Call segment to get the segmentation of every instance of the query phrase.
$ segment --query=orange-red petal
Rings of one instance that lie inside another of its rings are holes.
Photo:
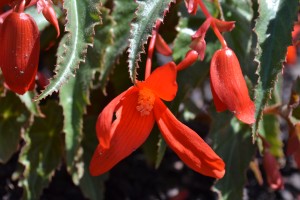
[[[119,95],[112,100],[103,110],[99,115],[97,121],[96,125],[96,129],[97,137],[99,141],[101,140],[102,147],[109,148],[111,135],[112,132],[111,131],[113,116],[116,110],[117,106],[120,102],[124,95],[128,93],[128,95],[134,92],[135,91],[136,93],[136,89],[133,87],[130,88]],[[120,119],[115,119],[118,120]]]
[[[178,87],[176,81],[177,72],[175,63],[174,62],[170,62],[154,70],[148,78],[143,82],[138,83],[139,88],[145,87],[149,89],[159,97],[164,100],[169,101],[173,100],[175,98],[177,91]]]
[[[220,32],[224,32],[231,31],[235,26],[235,21],[225,21],[214,18],[213,19],[213,20],[217,27]]]
[[[214,101],[218,110],[222,111],[225,105],[228,110],[232,111],[238,119],[245,123],[250,124],[255,123],[255,107],[254,102],[250,99],[247,86],[241,70],[239,62],[236,56],[232,50],[228,48],[221,49],[216,51],[211,61],[210,72],[210,77],[212,92],[214,96]]]
[[[107,112],[111,113],[111,111],[116,104],[119,103],[117,106],[116,117],[110,128],[109,136],[108,140],[103,143],[102,140],[102,132],[97,132],[100,140],[100,143],[95,151],[90,164],[90,174],[96,176],[104,173],[109,170],[120,161],[129,155],[134,151],[145,141],[152,129],[154,124],[154,117],[152,112],[148,115],[141,116],[141,113],[136,109],[138,96],[138,90],[130,90],[130,92],[125,94],[122,99],[118,102],[113,102],[111,106]],[[107,122],[105,122],[105,129],[107,129]]]
[[[286,59],[286,63],[292,65],[297,63],[297,50],[296,46],[288,46],[287,50]]]
[[[166,142],[170,147],[179,156],[181,160],[191,168],[196,171],[207,176],[218,178],[222,178],[225,173],[225,165],[222,159],[213,151],[209,145],[205,143],[201,137],[195,132],[180,122],[175,117],[160,99],[156,99],[154,107],[154,114],[160,130]]]

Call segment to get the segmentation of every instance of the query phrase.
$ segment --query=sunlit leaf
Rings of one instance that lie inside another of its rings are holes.
[[[152,30],[155,25],[156,21],[158,20],[162,21],[165,14],[169,9],[170,3],[175,1],[173,0],[163,0],[165,1],[157,0],[137,0],[138,8],[136,12],[136,17],[134,21],[131,25],[131,29],[129,43],[129,47],[128,51],[129,55],[128,62],[129,66],[129,71],[132,82],[135,83],[137,74],[138,63],[140,60],[140,54],[145,52],[144,50],[144,46],[148,39],[151,35]]]
[[[271,96],[273,89],[278,77],[282,71],[283,63],[287,50],[287,46],[291,44],[291,34],[294,20],[296,20],[298,5],[298,0],[292,0],[288,1],[282,0],[276,0],[272,1],[266,0],[261,0],[259,3],[259,16],[256,21],[255,30],[258,40],[258,52],[256,58],[259,64],[257,72],[259,76],[258,82],[255,91],[255,97],[256,113],[255,115],[256,121],[253,125],[252,130],[254,137],[256,134],[263,114],[263,110]]]
[[[63,85],[60,91],[60,104],[63,108],[64,120],[64,126],[66,149],[66,160],[67,168],[74,180],[80,178],[76,168],[76,161],[80,160],[81,155],[79,151],[82,138],[82,130],[83,116],[86,112],[86,107],[89,103],[90,90],[92,83],[93,78],[96,71],[99,67],[100,57],[104,50],[103,48],[105,41],[99,42],[105,38],[101,37],[108,34],[109,29],[101,26],[96,26],[96,38],[95,43],[93,47],[88,47],[86,61],[80,64],[80,68],[78,69],[75,77],[71,77],[67,84]],[[102,14],[104,22],[107,22],[108,12],[110,12],[106,9],[102,9]]]
[[[128,26],[132,20],[134,16],[134,12],[137,8],[137,4],[131,0],[114,0],[114,9],[111,16],[114,22],[112,25],[107,25],[104,21],[103,25],[105,25],[109,28],[110,33],[113,38],[113,44],[108,46],[104,49],[103,58],[102,62],[100,62],[101,72],[100,78],[101,80],[100,84],[102,89],[106,94],[105,90],[106,84],[109,78],[109,75],[113,72],[114,65],[118,58],[124,51],[127,48],[130,30]],[[101,38],[97,37],[95,39],[101,41]]]
[[[64,9],[66,9],[67,17],[68,20],[65,29],[67,32],[62,39],[59,46],[57,54],[57,60],[56,75],[50,80],[50,84],[46,88],[36,99],[37,100],[43,99],[54,92],[57,92],[63,84],[67,82],[70,77],[75,75],[75,72],[78,68],[80,63],[85,61],[86,54],[88,46],[92,45],[93,41],[94,34],[94,26],[100,23],[100,14],[99,10],[100,2],[99,0],[75,0],[71,1],[64,1]]]

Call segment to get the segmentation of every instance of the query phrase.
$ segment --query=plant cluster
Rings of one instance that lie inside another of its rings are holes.
[[[297,0],[256,1],[246,0],[183,0],[63,0],[2,0],[0,7],[0,163],[7,163],[13,155],[18,155],[18,164],[12,177],[24,191],[22,196],[27,199],[38,199],[49,184],[57,169],[65,167],[75,183],[89,199],[103,199],[104,183],[109,177],[109,170],[142,146],[148,164],[159,167],[168,146],[174,151],[186,166],[198,173],[218,179],[214,186],[223,199],[242,199],[246,170],[251,169],[260,185],[264,178],[272,190],[284,189],[284,180],[279,169],[284,167],[284,161],[291,160],[300,170],[300,79],[296,72],[299,67],[298,56],[300,32],[299,5]],[[184,124],[189,121],[209,127],[209,131],[204,129],[199,132]],[[295,75],[286,78],[287,74]]]

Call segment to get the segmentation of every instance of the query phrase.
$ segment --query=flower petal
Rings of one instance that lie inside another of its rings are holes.
[[[157,99],[154,106],[154,114],[160,130],[166,142],[170,147],[179,156],[181,160],[191,168],[196,171],[207,176],[218,178],[222,178],[225,173],[225,165],[221,158],[213,151],[209,145],[205,143],[201,137],[195,132],[177,120],[167,107],[165,106],[161,100]]]
[[[211,81],[211,78],[210,80],[211,90],[213,98],[214,104],[216,108],[216,109],[218,112],[222,112],[226,110],[227,110],[227,106],[221,101],[215,91],[214,86]]]
[[[235,114],[237,118],[245,123],[251,124],[255,122],[255,107],[254,102],[252,102],[249,96],[247,86],[241,70],[239,62],[236,56],[232,50],[228,48],[221,49],[216,51],[211,61],[210,71],[211,87],[212,88],[214,97],[216,96],[219,98],[214,100],[216,102],[220,101],[231,111]],[[216,107],[220,106],[220,110],[222,110],[221,104],[217,103]]]
[[[164,100],[169,101],[173,100],[175,98],[177,91],[178,87],[176,81],[177,72],[175,63],[174,62],[170,62],[154,70],[148,78],[143,82],[138,83],[139,88],[145,87],[151,90],[159,97]]]
[[[130,89],[123,97],[124,98],[118,96],[116,101],[121,98],[118,105],[114,101],[110,106],[109,111],[107,111],[107,116],[111,117],[111,112],[116,106],[117,105],[116,119],[110,127],[108,127],[108,121],[104,122],[103,126],[105,129],[105,131],[110,130],[108,138],[107,133],[103,133],[104,137],[98,128],[97,133],[100,139],[100,143],[96,149],[90,164],[90,173],[94,176],[102,174],[109,170],[120,161],[129,155],[141,145],[145,141],[152,129],[154,124],[154,117],[152,111],[149,115],[141,116],[141,113],[136,110],[138,95],[138,91]],[[101,121],[106,119],[101,117]]]
[[[110,142],[112,135],[113,131],[111,131],[113,124],[118,124],[119,119],[118,116],[112,124],[112,122],[114,115],[114,114],[120,107],[121,102],[122,98],[134,94],[132,93],[137,93],[138,91],[136,87],[130,87],[130,88],[119,95],[112,100],[103,110],[99,115],[97,120],[96,127],[97,139],[98,137],[99,143],[101,140],[101,144],[102,148],[109,148]],[[118,115],[118,113],[115,114]]]

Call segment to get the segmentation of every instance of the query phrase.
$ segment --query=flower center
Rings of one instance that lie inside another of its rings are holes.
[[[138,104],[136,108],[141,114],[141,116],[148,115],[149,115],[151,111],[153,108],[154,103],[155,99],[155,95],[149,90],[145,88],[141,89],[140,89],[138,97]]]

